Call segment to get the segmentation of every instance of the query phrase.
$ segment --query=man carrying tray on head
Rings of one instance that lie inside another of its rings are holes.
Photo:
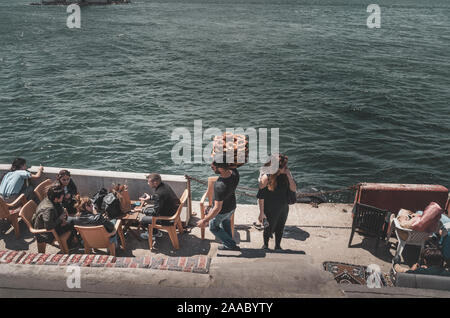
[[[213,197],[214,206],[205,217],[205,218],[197,222],[197,227],[205,227],[209,224],[210,231],[224,244],[218,248],[221,250],[240,250],[240,248],[232,238],[231,225],[231,217],[235,211],[236,207],[236,200],[235,191],[239,181],[239,173],[236,168],[227,163],[220,163],[215,160],[211,163],[211,167],[214,172],[220,176],[214,185],[214,199]]]

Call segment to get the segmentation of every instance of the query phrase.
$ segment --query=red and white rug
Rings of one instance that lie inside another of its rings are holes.
[[[150,256],[136,257],[116,257],[108,255],[90,254],[51,254],[33,253],[25,251],[2,250],[0,253],[0,264],[42,265],[55,265],[60,266],[77,265],[83,267],[98,267],[121,268],[144,268],[162,270],[170,270],[205,274],[209,273],[209,268],[211,259],[204,255],[199,255],[191,257]]]

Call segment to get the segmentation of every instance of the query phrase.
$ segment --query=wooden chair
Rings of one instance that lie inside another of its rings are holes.
[[[377,251],[380,239],[385,239],[389,223],[391,213],[385,210],[379,209],[375,207],[359,203],[355,203],[353,210],[353,220],[352,229],[348,246],[349,248],[350,246],[355,232],[359,233],[363,235],[375,237],[377,239],[375,248],[375,252]]]
[[[175,249],[179,249],[179,244],[178,237],[176,231],[177,227],[180,234],[184,232],[181,220],[181,212],[187,200],[188,196],[188,190],[186,189],[183,193],[180,199],[180,204],[176,212],[173,216],[167,217],[169,216],[160,216],[152,217],[152,223],[148,227],[148,231],[149,235],[148,237],[150,252],[152,249],[153,243],[153,239],[152,235],[153,233],[153,229],[161,229],[167,231],[171,240],[172,244]],[[157,224],[157,221],[164,221],[162,222],[170,225]]]
[[[107,248],[109,252],[113,257],[117,254],[115,252],[116,248],[115,244],[110,242],[110,238],[117,233],[119,233],[122,226],[122,222],[119,218],[115,225],[115,230],[111,233],[107,232],[103,225],[95,226],[82,226],[74,225],[75,228],[81,236],[83,240],[84,244],[85,253],[90,254],[92,253],[92,249]],[[124,249],[123,244],[122,245],[122,249]]]
[[[47,179],[39,184],[34,190],[34,192],[39,200],[40,201],[41,201],[47,196],[47,192],[49,187],[52,183],[52,181],[51,179]]]
[[[0,219],[7,219],[13,226],[16,238],[20,238],[19,216],[20,208],[26,204],[27,200],[24,194],[21,194],[15,201],[11,203],[7,203],[2,199],[0,197]]]
[[[36,203],[32,200],[30,200],[22,207],[19,214],[20,216],[28,226],[29,230],[32,234],[53,233],[54,238],[54,242],[58,242],[58,247],[64,254],[68,254],[69,251],[67,241],[70,235],[70,232],[67,232],[59,236],[53,228],[52,230],[40,229],[38,230],[33,228],[32,221],[32,217],[36,211],[37,207]],[[37,243],[38,251],[40,253],[45,253],[47,243]]]
[[[206,214],[212,207],[214,203],[213,200],[214,188],[214,184],[217,180],[219,176],[215,176],[213,177],[209,177],[208,180],[208,185],[207,190],[202,197],[200,201],[201,219],[205,218]],[[232,236],[234,239],[234,212],[230,220],[231,226]],[[201,239],[205,239],[205,228],[201,228]],[[209,203],[210,204],[206,205],[205,206],[205,202],[207,198]]]

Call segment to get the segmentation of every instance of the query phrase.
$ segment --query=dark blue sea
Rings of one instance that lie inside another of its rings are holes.
[[[204,179],[213,174],[207,164],[174,164],[169,153],[177,142],[170,139],[173,129],[184,126],[193,132],[194,120],[203,120],[203,128],[279,128],[281,151],[289,156],[289,166],[300,188],[315,187],[326,191],[362,182],[425,183],[450,185],[450,2],[446,0],[421,1],[415,0],[304,0],[156,1],[136,0],[126,5],[88,6],[81,8],[81,29],[68,29],[66,6],[33,6],[28,3],[39,0],[0,0],[0,163],[9,163],[17,156],[25,157],[30,165],[173,174],[188,174]],[[255,188],[260,162],[241,167],[241,185]],[[367,28],[367,5],[376,2],[381,7],[381,28]],[[331,201],[350,202],[354,193],[344,192],[328,197]],[[199,199],[205,187],[194,183],[194,199]],[[255,199],[242,196],[237,199],[243,203],[255,203]]]

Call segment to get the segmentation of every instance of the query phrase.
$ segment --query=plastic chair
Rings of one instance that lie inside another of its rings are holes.
[[[401,226],[397,218],[394,218],[393,221],[395,228],[395,232],[397,237],[398,243],[397,250],[394,259],[397,259],[401,257],[405,246],[410,245],[420,246],[421,248],[419,255],[423,252],[425,242],[429,239],[433,232],[421,232],[415,231],[411,229],[406,229]],[[392,225],[391,230],[392,232]]]
[[[214,183],[215,183],[219,177],[215,176],[213,177],[209,177],[208,180],[208,185],[207,190],[202,197],[200,201],[201,219],[204,219],[207,213],[213,206]],[[230,219],[232,235],[233,239],[234,237],[234,213],[233,213]],[[201,239],[205,238],[205,227],[201,228]],[[208,199],[208,203],[206,206],[205,203],[206,199]]]
[[[34,192],[39,200],[40,201],[42,201],[47,195],[48,188],[49,188],[52,183],[51,179],[47,179],[39,184],[34,190]]]
[[[0,198],[0,219],[7,219],[13,226],[16,238],[19,238],[20,236],[19,217],[20,207],[26,204],[27,200],[24,194],[21,194],[14,202],[10,203],[6,203],[4,200]]]
[[[22,218],[28,227],[29,231],[33,234],[53,233],[54,238],[54,242],[58,242],[58,247],[64,254],[68,254],[69,251],[67,241],[70,235],[70,232],[67,232],[59,236],[54,229],[50,230],[42,229],[34,229],[32,222],[32,217],[36,211],[37,207],[36,203],[32,200],[30,200],[22,207],[19,213],[20,217]],[[47,243],[44,242],[42,243],[37,242],[38,252],[41,253],[45,253]]]
[[[391,213],[388,211],[384,210],[371,206],[359,203],[355,203],[353,210],[353,218],[352,229],[348,246],[349,248],[350,246],[355,232],[359,233],[363,235],[372,236],[377,238],[375,249],[377,252],[379,241],[385,239]]]
[[[111,233],[107,232],[103,225],[95,226],[81,226],[75,225],[74,227],[82,237],[84,244],[85,253],[90,254],[92,253],[92,249],[107,248],[109,252],[112,256],[116,256],[115,250],[116,248],[115,243],[110,243],[110,238],[118,232],[119,232],[122,225],[122,220],[118,219],[115,225],[115,230]],[[122,249],[124,248],[122,245]]]
[[[180,204],[176,212],[173,216],[167,217],[169,216],[160,216],[152,217],[152,223],[148,225],[148,231],[149,235],[148,241],[150,250],[152,249],[153,243],[153,236],[152,238],[153,229],[161,229],[167,231],[169,235],[172,244],[175,249],[179,249],[179,243],[177,234],[176,229],[178,228],[179,233],[183,233],[184,231],[181,220],[181,212],[187,200],[188,196],[188,190],[186,189],[183,193],[180,199]],[[157,221],[163,221],[162,224],[157,224]]]

